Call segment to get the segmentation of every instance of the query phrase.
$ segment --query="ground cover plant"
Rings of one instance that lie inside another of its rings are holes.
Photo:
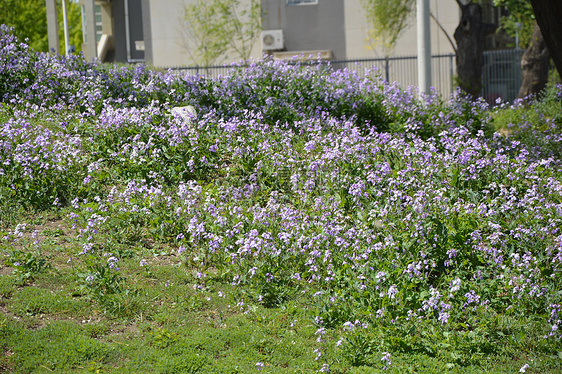
[[[436,93],[419,96],[414,88],[401,88],[380,79],[374,70],[363,77],[352,71],[334,71],[324,66],[261,60],[244,69],[233,64],[230,74],[214,80],[154,71],[143,66],[116,67],[87,62],[80,58],[35,53],[3,27],[0,32],[0,247],[3,264],[0,279],[0,368],[10,372],[160,372],[164,373],[329,372],[338,373],[397,372],[558,372],[562,371],[561,284],[562,258],[560,152],[562,86],[552,86],[545,97],[490,109],[484,101],[469,101],[459,93],[445,101]]]

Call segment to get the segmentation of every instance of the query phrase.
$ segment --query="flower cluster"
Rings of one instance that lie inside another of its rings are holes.
[[[232,283],[246,290],[249,300],[268,306],[279,305],[299,292],[315,298],[323,323],[316,333],[318,342],[324,341],[326,329],[337,327],[351,333],[359,326],[417,319],[444,329],[487,310],[502,313],[517,304],[517,313],[549,314],[547,337],[559,339],[562,267],[562,183],[558,163],[549,152],[491,132],[492,115],[484,102],[472,102],[458,94],[445,103],[435,94],[419,98],[415,90],[389,85],[373,76],[276,61],[257,62],[246,68],[234,66],[228,75],[215,80],[153,72],[142,66],[133,69],[107,68],[70,58],[34,54],[16,43],[4,27],[0,33],[0,83],[5,89],[0,110],[0,197],[41,208],[54,205],[70,206],[85,256],[100,256],[101,235],[111,235],[122,244],[147,239],[173,245],[203,283],[210,269],[228,274]],[[88,285],[117,273],[118,257],[112,254],[94,263],[86,279]],[[118,292],[119,277],[104,285],[104,292]],[[547,144],[560,146],[560,133],[551,133]],[[192,105],[189,115],[178,114],[174,107]],[[390,367],[391,353],[383,352],[381,363]]]

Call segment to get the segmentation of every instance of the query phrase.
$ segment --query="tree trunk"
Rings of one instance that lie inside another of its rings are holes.
[[[545,88],[548,78],[548,73],[550,57],[550,54],[539,27],[535,22],[531,43],[525,52],[522,58],[521,64],[523,71],[523,81],[518,94],[518,98],[524,98],[531,94],[536,95]]]
[[[481,91],[481,81],[483,62],[483,54],[485,42],[485,37],[495,31],[497,26],[492,24],[484,23],[482,19],[482,9],[480,5],[469,3],[464,5],[467,1],[462,2],[457,0],[462,12],[461,19],[459,24],[455,31],[454,36],[458,46],[456,56],[457,71],[460,88],[474,98],[479,96]]]
[[[531,0],[532,5],[536,20],[540,28],[545,41],[558,72],[562,77],[562,2],[559,0]]]

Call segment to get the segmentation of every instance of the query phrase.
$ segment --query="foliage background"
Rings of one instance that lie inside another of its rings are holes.
[[[49,48],[47,30],[46,7],[44,0],[3,0],[0,4],[0,23],[14,28],[14,34],[18,36],[22,41],[28,38],[28,44],[32,49],[43,52],[47,52]],[[82,20],[79,3],[74,0],[70,0],[67,4],[67,9],[69,28],[69,39],[70,45],[74,45],[77,53],[82,50]],[[64,36],[62,6],[59,0],[57,4],[58,5],[59,37],[61,51],[64,51]]]

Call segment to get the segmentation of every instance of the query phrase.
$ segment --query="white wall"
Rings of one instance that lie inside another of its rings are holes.
[[[182,34],[184,7],[195,0],[168,0],[164,2],[160,0],[150,0],[150,9],[153,61],[154,66],[189,66],[193,64]],[[368,27],[360,0],[338,0],[344,1],[345,43],[345,56],[337,56],[338,60],[342,58],[348,59],[384,57],[386,53],[381,46],[372,49],[367,41],[367,33]],[[456,0],[430,0],[430,9],[447,31],[453,40],[453,33],[459,22],[460,14]],[[391,56],[402,56],[415,55],[417,51],[417,41],[415,15],[414,11],[407,28],[399,39]],[[432,54],[444,54],[453,53],[453,49],[444,34],[433,20],[431,22]],[[262,56],[261,44],[259,37],[252,51],[252,58],[259,60]],[[239,60],[235,55],[226,55],[220,63],[227,63]],[[319,0],[323,1],[337,1],[335,0]]]
[[[194,64],[188,49],[190,44],[182,35],[182,29],[184,10],[194,0],[168,0],[164,2],[160,0],[150,0],[150,14],[151,24],[153,65],[166,67],[177,66],[190,66]],[[262,58],[261,45],[258,38],[252,52],[252,58]],[[222,61],[217,61],[218,64],[227,63],[240,59],[233,55],[226,55]]]
[[[150,15],[152,39],[152,48],[153,62],[154,66],[180,66],[189,64],[190,59],[187,50],[182,46],[181,29],[181,21],[183,17],[183,0],[169,0],[165,2],[166,6],[163,6],[162,1],[154,0],[150,0]]]
[[[372,49],[367,39],[369,26],[366,21],[360,0],[345,0],[346,41],[347,59],[385,57],[386,51],[379,45]],[[440,22],[454,42],[453,34],[458,24],[460,17],[460,10],[455,0],[430,0],[430,11]],[[393,56],[408,56],[417,54],[417,35],[415,13],[415,8],[413,13],[409,20],[409,26],[398,40],[394,50],[390,55]],[[435,21],[431,20],[432,55],[437,54],[446,54],[453,53],[454,51],[446,36],[440,29]]]

